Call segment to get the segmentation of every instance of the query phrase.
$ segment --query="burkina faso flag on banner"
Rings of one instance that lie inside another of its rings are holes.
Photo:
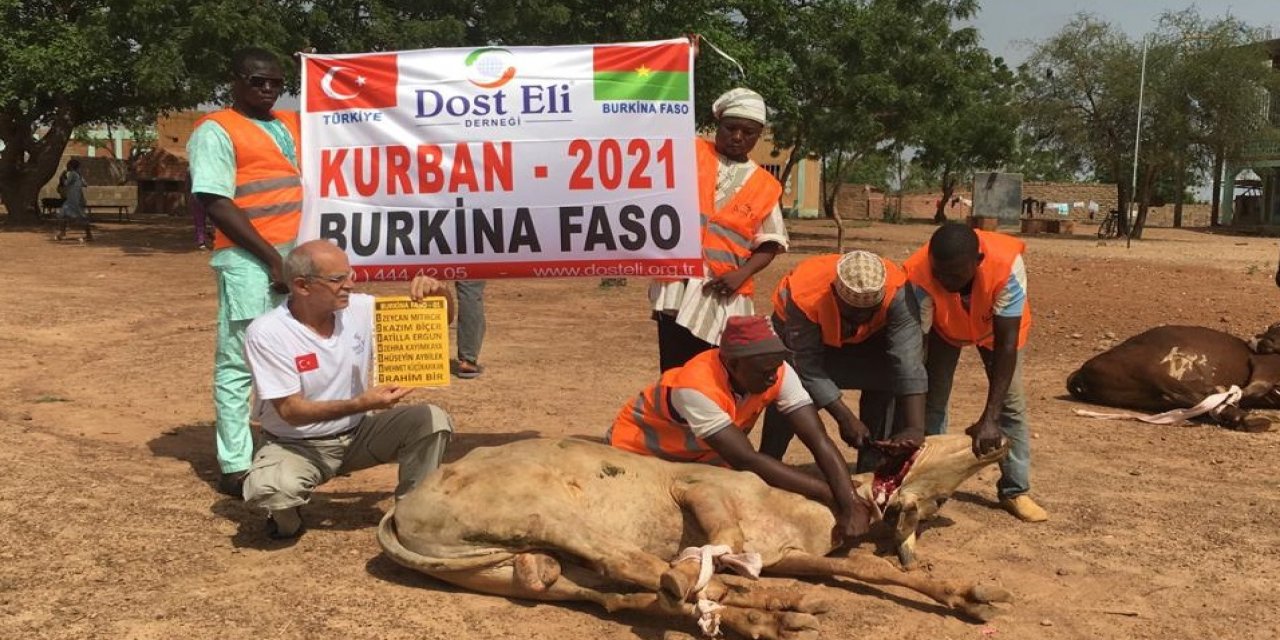
[[[652,45],[609,45],[595,46],[593,52],[594,100],[618,100],[685,101],[689,99],[689,42],[677,42]]]

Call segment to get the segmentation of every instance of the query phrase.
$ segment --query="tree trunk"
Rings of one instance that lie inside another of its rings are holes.
[[[940,224],[947,222],[945,209],[951,199],[956,187],[956,181],[951,171],[944,169],[942,174],[941,187],[942,191],[941,198],[937,204],[933,223]]]
[[[790,176],[794,168],[804,156],[802,150],[804,142],[803,133],[797,135],[790,150],[787,161],[783,166],[779,176],[779,181],[782,185],[785,192]],[[802,196],[802,187],[795,190],[797,200]],[[793,202],[794,207],[797,202]]]
[[[1212,183],[1211,206],[1210,227],[1216,227],[1220,225],[1220,200],[1222,188],[1222,178],[1225,162],[1225,153],[1220,149],[1215,149],[1214,154]]]
[[[836,159],[831,161],[834,166],[824,159],[821,175],[822,181],[821,189],[823,213],[834,221],[837,230],[836,243],[836,253],[843,253],[845,231],[843,226],[843,222],[836,208],[839,193],[843,185],[843,177],[845,160],[843,154],[837,154]]]
[[[836,243],[836,252],[842,254],[844,251],[844,240],[845,232],[842,219],[837,210],[836,203],[838,200],[838,194],[843,185],[838,183],[830,197],[825,199],[824,204],[824,208],[826,215],[834,221],[837,230]]]
[[[1155,176],[1153,169],[1145,168],[1139,175],[1138,191],[1139,191],[1137,215],[1130,228],[1129,239],[1141,239],[1144,231],[1149,209],[1149,204]]]
[[[0,201],[8,212],[8,225],[13,226],[39,224],[39,191],[56,173],[61,156],[70,138],[74,125],[69,114],[64,111],[60,111],[55,114],[51,124],[42,137],[34,138],[34,124],[0,115],[0,140],[5,146],[0,153]]]
[[[1172,223],[1174,228],[1181,228],[1183,221],[1183,203],[1186,184],[1186,172],[1184,167],[1177,166],[1176,190],[1173,217]]]

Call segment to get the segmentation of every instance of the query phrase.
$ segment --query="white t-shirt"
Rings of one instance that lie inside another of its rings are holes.
[[[254,320],[247,329],[245,348],[259,402],[258,409],[264,430],[280,438],[317,438],[344,432],[357,425],[364,414],[356,414],[338,419],[295,426],[286,422],[280,417],[271,401],[300,393],[305,399],[313,401],[347,400],[359,395],[366,390],[373,350],[373,296],[353,293],[347,308],[335,312],[335,324],[332,336],[324,339],[292,316],[286,302]]]
[[[671,394],[671,401],[674,408],[687,422],[693,434],[700,439],[704,439],[732,425],[732,419],[721,407],[703,393],[693,389],[682,388],[673,390]],[[784,415],[811,404],[812,400],[798,376],[789,363],[784,363],[784,368],[782,384],[775,406]],[[747,396],[734,393],[735,399],[740,407]]]

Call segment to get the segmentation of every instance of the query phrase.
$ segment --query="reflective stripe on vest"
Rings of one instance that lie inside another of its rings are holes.
[[[923,288],[932,300],[933,308],[932,329],[947,342],[955,346],[977,345],[989,349],[994,348],[994,302],[1008,282],[1015,259],[1025,252],[1025,244],[1020,240],[1004,234],[977,230],[980,252],[984,257],[976,270],[971,289],[969,308],[965,309],[960,294],[947,292],[933,276],[930,266],[927,243],[913,254],[904,264],[909,280],[913,285]],[[1025,303],[1018,335],[1017,348],[1022,349],[1028,339],[1031,322],[1030,300]]]
[[[230,108],[206,115],[197,125],[211,119],[222,127],[231,141],[236,157],[236,190],[232,200],[245,214],[256,231],[270,244],[277,245],[294,241],[300,224],[303,193],[299,168],[291,163],[270,134],[244,116]],[[286,127],[293,139],[296,157],[302,158],[298,113],[289,111],[274,111],[274,115]],[[220,249],[235,246],[227,234],[218,233],[215,240],[215,248]]]
[[[782,191],[780,183],[762,167],[757,166],[752,174],[721,208],[715,208],[716,183],[719,170],[719,159],[712,142],[698,138],[696,142],[699,192],[699,209],[701,213],[703,256],[706,267],[714,276],[720,276],[745,264],[752,254],[752,242],[760,226],[778,204]],[[737,293],[749,296],[754,292],[754,278],[745,282]]]
[[[833,288],[837,277],[836,267],[841,255],[835,254],[810,258],[797,265],[779,284],[773,297],[774,313],[785,322],[787,302],[792,302],[811,321],[820,326],[824,344],[836,349],[845,344],[857,344],[869,339],[886,326],[888,311],[894,298],[907,280],[906,272],[890,260],[880,257],[886,272],[884,300],[868,322],[862,324],[847,338],[843,337],[843,321]]]
[[[612,446],[622,449],[671,461],[696,462],[727,466],[714,450],[702,440],[694,436],[686,420],[672,408],[670,393],[676,389],[695,389],[717,404],[734,421],[732,426],[748,434],[766,407],[775,401],[780,392],[785,368],[780,366],[776,383],[763,393],[750,395],[739,406],[733,393],[728,372],[721,362],[719,349],[711,349],[696,356],[683,366],[666,371],[659,380],[622,406],[606,436]]]

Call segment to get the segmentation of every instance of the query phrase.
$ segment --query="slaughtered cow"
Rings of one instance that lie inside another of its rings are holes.
[[[1247,410],[1280,408],[1280,324],[1275,324],[1249,342],[1220,331],[1198,326],[1166,326],[1154,328],[1134,336],[1089,360],[1067,378],[1067,387],[1072,396],[1085,402],[1143,411],[1166,411],[1193,407],[1209,396],[1237,386],[1243,391],[1237,406],[1224,405],[1208,415],[1224,427],[1245,431],[1265,431],[1271,427],[1270,419]]]
[[[656,615],[698,619],[705,632],[712,633],[721,625],[751,638],[789,639],[817,637],[817,614],[827,610],[824,588],[791,580],[711,574],[711,554],[728,554],[714,562],[779,576],[846,577],[874,585],[907,587],[974,619],[989,620],[1012,596],[1002,588],[905,572],[884,559],[865,553],[830,557],[835,517],[827,506],[769,486],[753,474],[703,464],[667,462],[584,440],[534,440],[478,449],[432,473],[394,505],[381,522],[377,540],[393,561],[467,589],[506,597],[550,601],[590,601],[611,611],[636,610]],[[1005,455],[1007,446],[980,458],[974,457],[968,435],[931,436],[900,470],[854,476],[860,498],[876,505],[874,512],[901,511],[897,530],[900,556],[914,562],[915,527],[968,477]]]

